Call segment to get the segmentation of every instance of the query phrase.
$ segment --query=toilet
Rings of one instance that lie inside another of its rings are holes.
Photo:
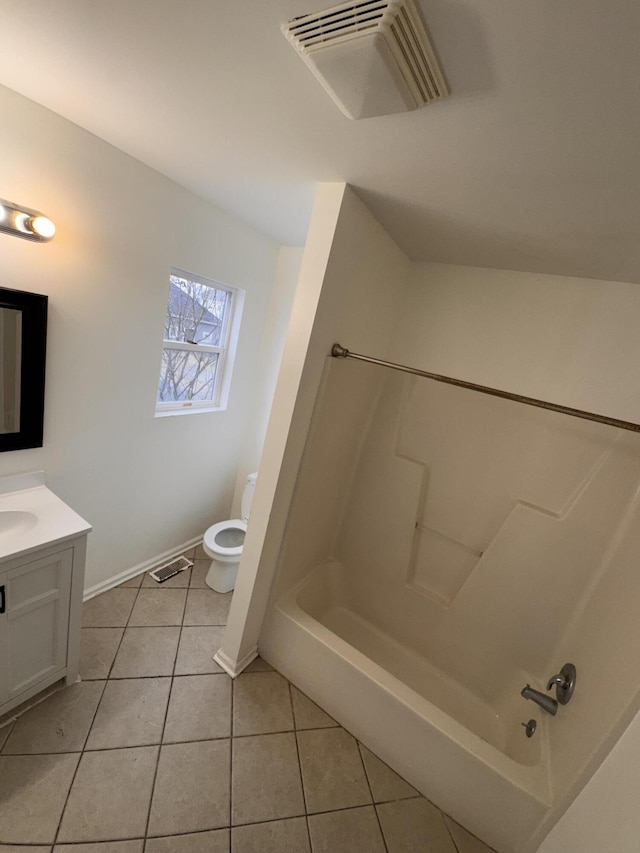
[[[246,530],[257,477],[257,473],[248,475],[241,501],[241,519],[232,519],[217,523],[208,528],[204,535],[203,544],[203,550],[211,559],[211,564],[205,579],[205,584],[218,593],[226,593],[232,590],[235,585],[238,567],[242,554]]]

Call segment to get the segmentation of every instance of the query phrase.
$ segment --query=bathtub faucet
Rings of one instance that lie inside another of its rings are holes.
[[[541,692],[536,690],[528,684],[521,690],[521,696],[525,699],[533,701],[549,714],[554,715],[557,713],[558,707],[558,702],[554,699]]]

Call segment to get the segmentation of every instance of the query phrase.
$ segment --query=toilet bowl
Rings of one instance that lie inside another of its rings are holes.
[[[208,528],[204,535],[203,544],[203,550],[212,560],[204,582],[212,589],[220,593],[225,593],[230,591],[234,588],[239,564],[241,558],[250,510],[257,477],[257,473],[249,475],[242,495],[241,508],[242,518],[223,521],[217,523]]]

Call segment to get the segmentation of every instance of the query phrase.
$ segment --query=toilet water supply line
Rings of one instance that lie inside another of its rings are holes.
[[[335,342],[331,350],[331,356],[335,358],[348,358],[378,365],[384,367],[427,378],[435,381],[460,387],[485,394],[560,413],[634,432],[640,432],[640,424],[609,417],[509,392],[454,378],[432,373],[414,368],[352,352]]]

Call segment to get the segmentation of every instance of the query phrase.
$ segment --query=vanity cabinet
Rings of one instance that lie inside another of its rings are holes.
[[[71,683],[77,679],[86,536],[79,537],[38,549],[26,555],[0,562],[0,667],[0,716],[62,678]]]

